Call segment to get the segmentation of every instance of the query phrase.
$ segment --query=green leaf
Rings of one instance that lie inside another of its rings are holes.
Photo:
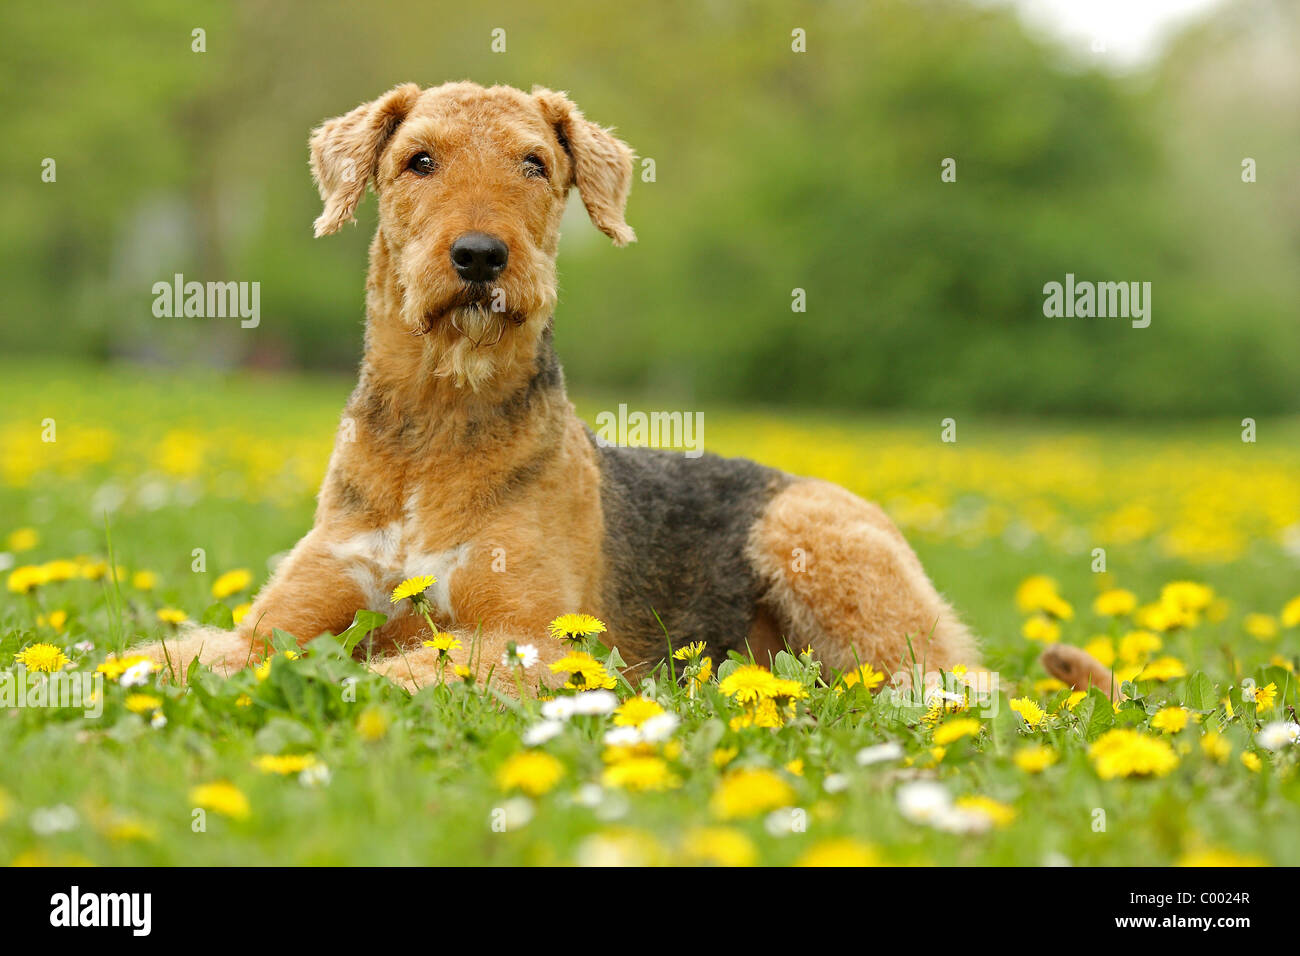
[[[1184,688],[1183,701],[1184,705],[1190,709],[1203,712],[1215,709],[1218,704],[1218,697],[1213,684],[1203,672],[1198,670],[1189,677]]]
[[[387,622],[387,615],[365,609],[356,611],[353,622],[347,629],[337,636],[346,654],[351,655],[357,646],[364,638]]]
[[[224,604],[218,602],[211,605],[203,612],[201,619],[203,625],[229,630],[233,629],[235,625],[231,609]]]
[[[293,750],[310,749],[314,741],[314,736],[311,730],[299,721],[277,716],[270,719],[267,724],[254,735],[254,745],[262,753],[278,754]]]
[[[778,676],[787,679],[802,680],[804,673],[803,668],[795,657],[785,650],[777,651],[773,663],[773,673]]]
[[[1088,698],[1077,706],[1076,710],[1082,709],[1086,704],[1089,708],[1085,730],[1086,739],[1092,740],[1114,725],[1116,716],[1110,698],[1098,688],[1092,687],[1089,692]]]

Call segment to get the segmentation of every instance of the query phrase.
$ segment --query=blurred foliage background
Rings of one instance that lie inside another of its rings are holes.
[[[163,2],[7,4],[0,72],[8,192],[0,229],[4,311],[0,348],[156,363],[351,370],[360,354],[366,246],[374,226],[374,201],[363,204],[358,227],[319,242],[310,233],[319,202],[306,168],[306,138],[311,127],[407,79],[429,86],[453,79],[566,89],[594,121],[614,125],[641,156],[655,159],[656,182],[635,182],[628,215],[641,240],[624,251],[609,248],[572,197],[562,250],[558,336],[571,383],[580,389],[656,395],[656,401],[720,400],[849,409],[895,408],[1131,416],[1262,415],[1300,411],[1300,5],[1290,0],[1238,0],[1178,36],[1158,61],[1136,73],[1110,72],[1093,54],[1032,37],[1009,8],[944,0],[688,0],[631,6],[603,2],[519,3]],[[1045,319],[1042,286],[1070,272],[1080,279],[1152,282],[1152,326],[1138,331],[1121,319]],[[155,319],[151,286],[179,271],[189,279],[261,282],[261,327],[242,331],[236,319]],[[939,181],[943,158],[957,159],[957,183]],[[1257,160],[1258,183],[1241,182],[1242,158]],[[791,53],[792,28],[807,30],[807,53]],[[807,289],[807,313],[790,311],[793,288]],[[40,181],[43,158],[57,160],[57,183]],[[490,51],[492,29],[506,29],[506,53]],[[191,52],[193,28],[206,30],[206,53]]]

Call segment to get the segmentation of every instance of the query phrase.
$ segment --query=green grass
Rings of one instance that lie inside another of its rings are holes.
[[[976,736],[955,741],[936,764],[921,709],[894,707],[886,696],[828,687],[834,676],[792,657],[778,667],[810,694],[780,730],[729,727],[742,709],[712,682],[692,699],[664,668],[643,691],[681,719],[671,743],[656,748],[677,786],[649,793],[584,789],[602,778],[609,717],[577,717],[541,749],[559,759],[564,774],[551,791],[524,804],[497,785],[497,772],[538,718],[536,700],[512,701],[456,682],[407,695],[320,640],[300,661],[277,657],[268,677],[199,675],[188,689],[163,686],[163,728],[124,708],[125,690],[109,682],[99,720],[66,710],[23,708],[0,715],[0,862],[87,860],[98,864],[419,863],[563,863],[599,859],[680,861],[709,843],[697,830],[721,826],[744,834],[760,862],[783,865],[841,836],[861,842],[884,863],[1039,863],[1057,854],[1076,864],[1161,864],[1213,849],[1280,864],[1300,864],[1300,794],[1294,750],[1272,754],[1254,740],[1260,722],[1295,718],[1296,684],[1282,664],[1296,660],[1300,635],[1293,626],[1269,642],[1246,636],[1245,614],[1273,615],[1299,591],[1293,550],[1300,472],[1297,422],[1261,422],[1259,445],[1242,446],[1235,422],[1194,423],[1170,429],[963,420],[957,446],[939,444],[937,422],[852,416],[788,418],[769,412],[709,408],[707,446],[830,477],[882,501],[908,533],[935,581],[985,641],[985,663],[999,672],[1004,692]],[[118,565],[157,573],[153,590],[81,579],[0,597],[0,669],[33,642],[54,642],[90,670],[109,652],[169,633],[154,612],[166,605],[202,617],[218,573],[246,566],[260,585],[272,559],[305,532],[348,381],[151,374],[135,370],[7,365],[0,372],[0,546],[14,529],[34,528],[40,544],[7,558],[18,566],[74,557],[107,559],[106,511]],[[1139,683],[1140,699],[1116,714],[1094,697],[1033,732],[1008,708],[1009,697],[1026,695],[1055,712],[1063,694],[1036,686],[1040,646],[1023,639],[1014,590],[1029,574],[1051,574],[1077,613],[1062,629],[1072,644],[1129,629],[1092,614],[1091,599],[1106,583],[1126,587],[1151,602],[1171,579],[1202,580],[1223,601],[1197,626],[1166,635],[1162,652],[1184,662],[1189,678]],[[1115,726],[1154,735],[1149,716],[1165,704],[1194,704],[1200,722],[1169,738],[1179,764],[1165,777],[1101,780],[1087,752],[1092,739]],[[1011,823],[976,835],[955,835],[903,818],[898,788],[913,779],[936,779],[955,797],[981,795],[1015,809]],[[767,767],[791,789],[789,802],[807,813],[803,832],[773,834],[764,811],[724,821],[712,803],[728,772]],[[192,787],[227,780],[246,795],[252,812],[242,820],[211,811],[198,829]],[[328,783],[312,786],[254,768],[255,758],[268,753],[312,754],[331,771]],[[1278,685],[1278,703],[1261,719],[1240,696],[1243,678]],[[1011,756],[1035,741],[1053,747],[1060,760],[1041,774],[1025,773]],[[887,741],[900,742],[907,758],[861,767],[857,751]],[[1216,727],[1232,749],[1221,763],[1201,748],[1203,728]],[[49,833],[41,809],[72,807],[74,827]],[[1114,517],[1135,500],[1150,511],[1150,528]],[[1108,576],[1092,573],[1091,547],[1107,546]],[[61,609],[68,620],[58,631],[37,620]],[[493,829],[494,810],[505,810],[516,826]],[[40,442],[46,419],[54,419],[57,441]],[[1261,755],[1258,773],[1242,764],[1243,751]],[[195,548],[204,550],[206,571],[192,571]],[[1213,688],[1193,691],[1194,674],[1203,672]],[[606,403],[578,402],[587,418]]]

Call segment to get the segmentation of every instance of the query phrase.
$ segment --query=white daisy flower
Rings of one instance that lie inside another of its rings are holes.
[[[315,787],[327,785],[331,779],[331,773],[327,765],[320,763],[313,763],[298,773],[298,781],[305,787]]]
[[[156,729],[160,729],[166,726],[168,721],[165,715],[160,711],[155,711],[150,720],[151,726]]]
[[[71,807],[65,804],[61,804],[48,808],[38,808],[33,811],[29,820],[31,828],[37,835],[46,836],[75,829],[79,822],[77,812]]]
[[[574,698],[565,696],[555,698],[543,702],[541,708],[542,716],[548,720],[566,720],[577,712]]]
[[[142,661],[123,672],[120,678],[120,684],[124,689],[149,683],[151,675],[159,666],[151,661]]]
[[[904,784],[897,789],[896,798],[900,813],[908,820],[915,823],[930,823],[951,808],[951,799],[947,790],[939,784],[927,781],[912,781]]]
[[[526,746],[537,746],[550,740],[559,734],[564,726],[563,720],[551,719],[542,721],[528,728],[523,735],[523,741]]]
[[[617,727],[610,730],[604,735],[604,743],[609,746],[633,746],[641,743],[643,739],[639,727]]]
[[[860,749],[856,756],[856,762],[861,766],[866,766],[882,762],[899,759],[904,756],[903,748],[896,742],[892,741]]]
[[[640,726],[641,735],[644,741],[650,743],[660,743],[669,739],[679,724],[679,718],[671,712],[663,712],[645,720]]]
[[[619,703],[617,697],[611,691],[600,689],[579,693],[573,697],[575,714],[600,715],[612,713],[617,708]]]
[[[508,651],[503,654],[502,662],[506,667],[517,665],[526,670],[535,665],[539,659],[539,652],[533,644],[517,644],[514,649],[513,654]]]
[[[1271,751],[1277,751],[1300,742],[1300,724],[1293,722],[1274,721],[1267,724],[1258,732],[1256,739],[1260,745]]]
[[[842,792],[848,788],[851,782],[850,778],[846,774],[840,773],[831,773],[826,776],[823,781],[823,787],[827,793],[832,794]]]

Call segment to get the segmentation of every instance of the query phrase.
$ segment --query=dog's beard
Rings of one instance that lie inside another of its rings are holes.
[[[451,301],[431,310],[411,302],[406,303],[407,322],[413,333],[423,337],[428,344],[435,360],[433,375],[449,379],[459,388],[467,387],[476,393],[493,378],[498,369],[499,353],[497,347],[505,337],[524,321],[524,316],[508,311],[493,311],[489,300],[466,289]]]
[[[492,379],[497,369],[497,354],[495,350],[511,323],[505,313],[494,312],[474,305],[455,309],[446,315],[449,334],[443,336],[444,345],[434,370],[436,376],[450,378],[458,388],[467,386],[475,392]]]

